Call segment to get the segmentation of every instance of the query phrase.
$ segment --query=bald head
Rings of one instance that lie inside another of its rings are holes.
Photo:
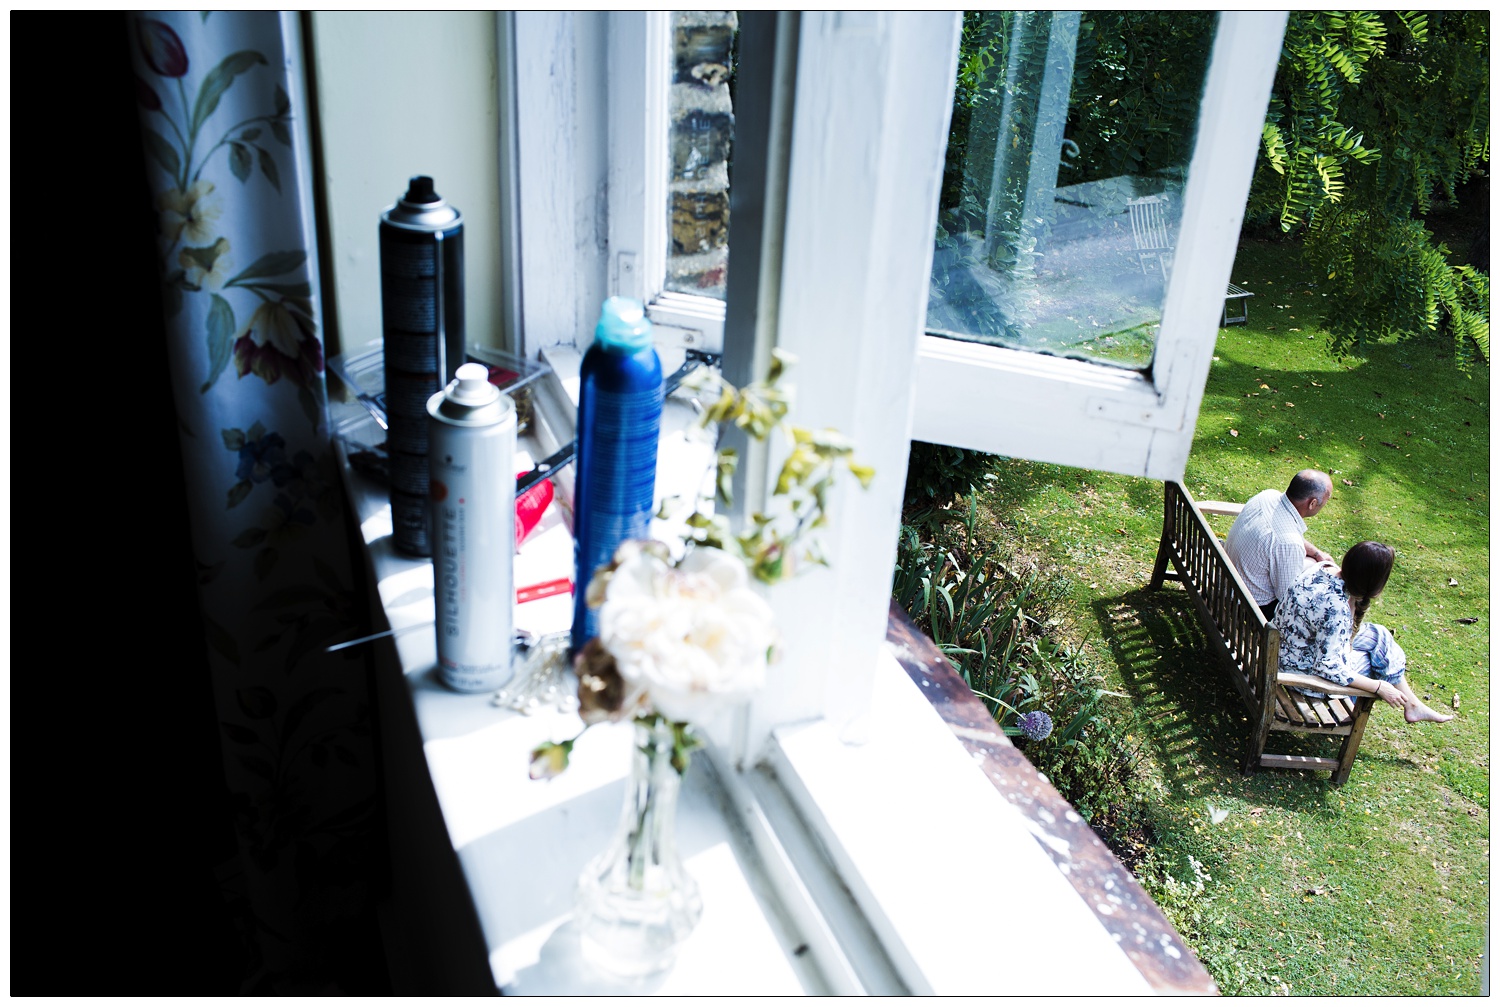
[[[1304,518],[1314,515],[1326,504],[1332,493],[1332,482],[1330,476],[1317,470],[1305,469],[1298,472],[1292,479],[1286,492],[1287,498]]]

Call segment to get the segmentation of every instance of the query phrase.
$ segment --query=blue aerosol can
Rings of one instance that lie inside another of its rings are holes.
[[[587,586],[595,569],[609,562],[623,541],[648,537],[653,504],[657,449],[664,396],[661,362],[652,345],[651,324],[640,301],[613,296],[604,302],[594,340],[581,362],[577,436],[577,465],[574,506],[575,574],[572,645],[575,652],[597,634],[597,616],[586,604]]]
[[[435,191],[432,177],[421,175],[411,178],[405,195],[382,213],[379,226],[382,321],[394,544],[402,553],[429,556],[431,545],[426,502],[429,478],[427,400],[454,380],[457,368],[465,362],[463,221],[460,212]]]

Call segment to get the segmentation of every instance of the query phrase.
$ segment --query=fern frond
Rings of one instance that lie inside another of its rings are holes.
[[[1379,14],[1371,11],[1352,12],[1347,19],[1346,24],[1349,35],[1349,44],[1362,66],[1375,56],[1384,52],[1387,30]]]
[[[1427,16],[1423,13],[1415,11],[1402,12],[1398,11],[1396,15],[1414,42],[1421,44],[1427,42],[1428,22]]]
[[[1287,163],[1287,153],[1285,140],[1280,130],[1272,122],[1267,122],[1263,128],[1263,144],[1270,167],[1279,174],[1285,175]]]
[[[1330,202],[1336,202],[1341,198],[1344,187],[1342,179],[1342,169],[1337,159],[1329,156],[1317,156],[1313,162],[1313,168],[1322,182],[1323,194]]]

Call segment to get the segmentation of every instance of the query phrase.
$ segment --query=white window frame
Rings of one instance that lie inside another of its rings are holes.
[[[800,426],[837,429],[855,440],[858,458],[877,472],[867,491],[846,477],[830,496],[831,530],[822,539],[829,564],[779,584],[771,593],[787,657],[772,670],[764,695],[753,706],[741,756],[751,760],[771,743],[777,727],[822,716],[840,738],[867,740],[876,669],[884,642],[915,391],[911,381],[926,300],[960,21],[957,15],[878,12],[805,12],[799,17],[793,109],[785,173],[785,209],[776,268],[762,271],[762,283],[778,284],[773,319],[757,335],[797,357],[788,379],[795,391],[794,420]],[[767,509],[766,490],[785,455],[785,446],[773,443],[759,458],[759,498],[744,501],[749,510]]]
[[[547,357],[552,349],[579,350],[587,346],[599,306],[607,295],[603,209],[607,197],[606,106],[600,99],[606,79],[605,15],[598,12],[536,11],[498,13],[498,82],[503,108],[499,141],[502,185],[514,223],[516,257],[508,269],[510,284],[504,295],[521,321],[520,350],[526,358]]]
[[[1223,305],[1286,18],[1286,12],[1228,11],[1219,14],[1183,201],[1183,214],[1152,367],[1139,371],[928,335],[921,338],[913,438],[996,454],[1167,480],[1181,480],[1189,453]]]
[[[671,14],[665,11],[627,11],[608,14],[609,200],[608,212],[610,293],[642,300],[655,327],[656,344],[716,352],[721,351],[725,303],[720,299],[665,290],[668,250],[670,103],[673,59]]]
[[[611,294],[633,297],[646,303],[660,349],[721,351],[725,302],[719,299],[667,291],[669,102],[672,32],[668,11],[585,12],[533,11],[499,13],[499,73],[502,110],[501,164],[506,207],[516,222],[510,302],[521,323],[524,354],[552,359],[559,349],[581,353],[591,343],[598,303]],[[516,193],[526,192],[524,210]]]
[[[794,421],[844,431],[877,474],[866,492],[847,479],[831,496],[832,526],[823,543],[831,564],[779,585],[771,594],[785,656],[742,719],[709,753],[785,904],[805,907],[807,930],[829,932],[825,968],[869,930],[884,950],[874,965],[850,963],[842,990],[890,988],[891,968],[898,988],[941,991],[953,976],[988,982],[982,954],[951,953],[977,935],[951,925],[973,914],[938,882],[943,869],[911,861],[932,831],[962,821],[981,831],[1000,825],[1002,800],[990,789],[964,789],[968,760],[891,658],[884,641],[909,441],[915,438],[1118,471],[1179,477],[1206,374],[1221,298],[1203,293],[1226,281],[1285,15],[1226,15],[1216,36],[1204,106],[1227,115],[1203,115],[1181,225],[1195,252],[1179,255],[1152,375],[930,338],[922,333],[961,19],[958,14],[865,11],[781,14],[795,30],[793,98],[780,167],[767,182],[768,227],[759,254],[752,359],[763,360],[772,344],[796,354]],[[505,206],[517,224],[510,279],[525,355],[543,354],[567,385],[589,340],[598,304],[610,292],[651,298],[658,316],[672,306],[651,292],[659,261],[665,270],[666,105],[655,102],[667,66],[665,14],[525,12],[501,15],[500,89],[511,136],[500,141]],[[746,506],[761,507],[781,449],[751,457]],[[981,403],[1023,402],[996,423]],[[891,800],[928,810],[909,819],[891,811]],[[1052,933],[1058,920],[1038,915],[1031,930]],[[1251,122],[1221,121],[1249,110]],[[1069,982],[1089,974],[1081,962]]]
[[[775,295],[758,297],[757,360],[774,344],[796,355],[797,423],[837,428],[852,437],[877,476],[868,492],[843,485],[831,499],[834,527],[824,542],[830,565],[781,584],[773,594],[787,653],[739,731],[734,761],[745,766],[765,752],[779,726],[823,717],[845,738],[864,738],[887,614],[908,443],[912,438],[1040,460],[1166,479],[1181,478],[1207,373],[1286,14],[1227,11],[1215,34],[1155,363],[1148,373],[923,335],[937,198],[957,49],[958,15],[911,16],[868,11],[800,14],[789,152],[783,170],[785,220],[779,248],[741,250],[778,260],[760,279]],[[520,216],[520,285],[526,349],[540,348],[568,385],[605,292],[647,293],[666,246],[650,244],[653,233],[665,240],[667,15],[534,12],[509,15],[515,42],[516,173],[526,197]],[[762,495],[781,457],[775,449],[751,458],[748,482]]]

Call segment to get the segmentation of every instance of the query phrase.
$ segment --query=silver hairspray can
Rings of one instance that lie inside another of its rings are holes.
[[[496,690],[512,678],[512,645],[515,596],[512,563],[514,550],[516,413],[513,401],[488,382],[488,370],[483,364],[460,365],[455,380],[428,400],[430,496],[439,675],[444,684],[458,691],[474,693]]]
[[[398,550],[411,555],[431,555],[427,507],[428,454],[426,401],[455,378],[456,368],[465,362],[463,222],[460,212],[437,194],[430,176],[413,176],[405,195],[381,214],[379,234],[383,343],[389,428],[387,441],[392,477],[391,495],[394,543]]]

